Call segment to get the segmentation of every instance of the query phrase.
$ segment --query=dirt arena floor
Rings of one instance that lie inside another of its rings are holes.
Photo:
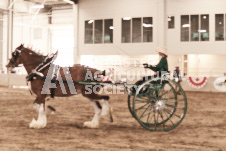
[[[176,150],[181,151],[186,150],[221,151],[226,150],[226,93],[212,93],[186,92],[188,100],[188,109],[185,118],[178,127],[168,132],[151,132],[141,127],[137,121],[132,118],[127,107],[127,95],[111,95],[111,104],[113,108],[114,123],[110,123],[101,119],[100,128],[96,129],[83,128],[83,123],[92,119],[94,111],[89,101],[80,95],[68,98],[57,98],[48,102],[58,111],[53,115],[49,113],[47,127],[43,129],[29,129],[28,126],[33,117],[37,118],[37,113],[33,110],[32,105],[35,97],[30,95],[29,91],[24,89],[12,89],[0,87],[0,151],[37,151],[41,150],[52,151],[64,151],[87,150],[144,150]]]

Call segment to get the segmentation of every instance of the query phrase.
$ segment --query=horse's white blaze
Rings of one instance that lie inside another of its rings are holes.
[[[99,119],[101,111],[102,110],[97,107],[99,106],[97,106],[95,101],[91,101],[91,103],[95,111],[94,117],[93,117],[92,121],[90,121],[84,122],[84,126],[91,128],[97,128],[99,125]]]
[[[36,121],[33,117],[33,119],[30,124],[29,127],[31,128],[35,128],[37,129],[46,127],[47,121],[46,114],[44,109],[44,105],[42,104],[38,105],[38,106],[34,104],[33,107],[38,110],[39,113],[38,118]]]

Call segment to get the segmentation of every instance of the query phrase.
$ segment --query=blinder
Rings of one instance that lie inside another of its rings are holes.
[[[12,57],[15,59],[11,60],[13,59],[10,59],[10,63],[14,65],[16,66],[14,67],[18,67],[18,65],[16,63],[17,58],[18,58],[21,53],[21,50],[17,49],[12,53]]]

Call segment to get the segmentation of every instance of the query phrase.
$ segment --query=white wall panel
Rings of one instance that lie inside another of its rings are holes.
[[[66,10],[53,10],[52,13],[52,24],[73,24],[74,19],[73,21],[73,19],[75,14],[73,14],[73,9],[68,9]]]
[[[226,4],[226,0],[171,0],[167,0],[167,11],[168,15],[176,16],[175,17],[175,28],[173,29],[168,29],[167,32],[167,46],[170,54],[226,54],[226,41],[215,41],[215,14],[220,13],[226,14],[226,10],[225,8]],[[209,33],[210,37],[209,41],[187,42],[181,42],[180,39],[180,19],[181,15],[193,15],[196,14],[209,14]]]
[[[58,49],[58,56],[55,62],[53,63],[63,66],[70,66],[74,64],[74,42],[75,44],[74,35],[74,27],[73,25],[74,21],[74,17],[75,15],[73,9],[68,9],[66,10],[53,10],[52,13],[52,25],[50,26],[51,34],[51,47],[53,51],[57,51]]]
[[[3,9],[7,9],[8,7],[8,0],[1,0],[0,3],[0,8]]]
[[[43,51],[47,51],[48,49],[48,30],[47,26],[48,22],[48,18],[47,15],[37,15],[34,19],[32,23],[31,20],[33,16],[27,15],[28,16],[22,15],[15,15],[14,18],[14,24],[13,31],[14,35],[13,44],[13,48],[15,48],[21,44],[21,43],[30,44],[39,49]],[[42,36],[39,38],[35,38],[34,31],[35,33],[35,29],[40,29],[39,31],[42,33],[38,33]]]
[[[79,51],[81,55],[96,55],[101,54],[110,55],[122,55],[129,54],[133,55],[152,54],[157,54],[153,51],[159,43],[158,35],[162,30],[157,28],[158,24],[157,14],[159,10],[158,6],[159,0],[113,0],[115,1],[109,0],[83,0],[79,2]],[[154,26],[153,31],[153,42],[149,43],[131,43],[129,44],[121,43],[121,19],[124,17],[153,17],[153,22]],[[113,19],[113,24],[114,28],[113,35],[113,44],[84,44],[84,26],[85,20],[89,20],[91,19]],[[161,41],[165,41],[162,38]],[[162,7],[159,9],[163,9]]]

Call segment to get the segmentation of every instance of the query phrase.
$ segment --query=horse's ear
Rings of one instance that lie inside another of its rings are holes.
[[[24,44],[21,44],[18,48],[21,50],[24,46]]]
[[[58,50],[57,50],[54,55],[58,55]]]

